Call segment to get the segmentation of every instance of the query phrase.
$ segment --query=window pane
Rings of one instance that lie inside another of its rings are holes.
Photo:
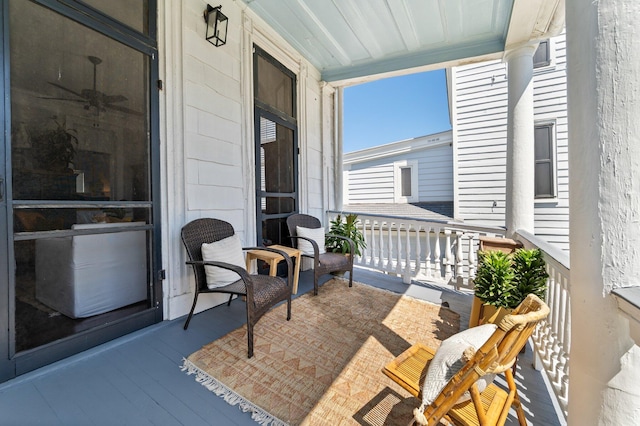
[[[149,87],[150,57],[38,4],[24,0],[9,1],[10,22],[11,160],[14,208],[15,310],[16,351],[20,352],[95,327],[99,327],[151,307],[150,280],[150,231],[139,228],[151,222]],[[58,230],[53,239],[44,233]],[[71,208],[51,200],[69,202]],[[27,205],[20,200],[39,200]]]
[[[543,163],[537,163],[535,167],[535,193],[536,197],[550,197],[554,196],[553,185],[553,178],[551,166],[549,162]]]
[[[294,84],[294,79],[285,73],[262,56],[256,55],[259,79],[256,90],[256,99],[277,109],[292,117],[295,117],[293,94]]]
[[[261,151],[261,186],[264,191],[269,192],[294,192],[295,188],[294,175],[294,134],[293,130],[262,117],[260,121]]]
[[[547,160],[551,159],[551,125],[547,126],[537,126],[535,129],[535,155],[536,161],[541,160]]]
[[[149,201],[149,161],[148,102],[149,60],[147,56],[42,7],[23,0],[10,2],[11,22],[11,81],[13,198],[17,200],[90,200]],[[33,27],[49,29],[45,31],[33,31]]]
[[[134,230],[126,232],[87,235],[22,241],[16,241],[14,246],[16,263],[15,298],[15,333],[16,352],[33,348],[118,319],[149,308],[147,266],[147,252],[148,230]],[[87,226],[110,226],[101,223]]]
[[[533,63],[535,68],[546,66],[550,64],[550,57],[549,40],[544,40],[546,41],[541,41],[533,57]]]
[[[546,198],[555,196],[554,186],[553,153],[553,142],[552,138],[553,124],[535,125],[535,197],[540,198]]]
[[[60,230],[70,230],[75,224],[106,223],[128,223],[133,222],[146,224],[150,224],[150,208],[140,207],[134,207],[124,206],[99,208],[41,208],[19,209],[14,209],[14,232],[36,232]]]
[[[288,237],[288,231],[286,225],[286,218],[275,218],[273,219],[265,219],[262,223],[262,234],[263,238],[261,243],[266,246],[275,244],[286,245],[291,245],[290,240]]]
[[[148,0],[82,0],[87,4],[138,31],[144,34],[148,34]]]
[[[411,190],[412,190],[411,185],[411,168],[401,168],[401,185],[402,187],[401,191],[401,195],[405,197],[409,197],[412,195]]]

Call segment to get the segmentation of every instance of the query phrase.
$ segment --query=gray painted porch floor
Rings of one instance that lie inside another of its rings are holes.
[[[184,318],[155,325],[4,383],[0,385],[0,425],[255,425],[250,415],[228,404],[179,369],[183,359],[205,344],[222,336],[245,323],[245,314],[242,302],[235,300],[230,307],[223,305],[195,315],[187,332],[182,329]],[[357,268],[354,274],[356,281],[425,299],[437,304],[448,302],[449,307],[461,315],[461,327],[466,328],[471,302],[471,295],[440,288],[424,283],[403,284],[399,278]],[[561,425],[541,374],[532,368],[532,351],[529,346],[519,360],[517,378],[521,397],[530,425]],[[312,275],[308,272],[301,272],[299,295],[312,289]],[[518,424],[513,412],[506,424]]]

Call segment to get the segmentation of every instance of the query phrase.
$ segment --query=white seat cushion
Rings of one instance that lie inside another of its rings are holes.
[[[315,241],[318,245],[319,250],[319,254],[325,253],[325,233],[324,228],[308,228],[297,226],[296,229],[297,236],[309,238]],[[311,243],[303,239],[298,239],[298,248],[303,254],[307,255],[314,256],[314,251],[313,247]]]
[[[204,261],[214,261],[223,262],[238,266],[245,269],[245,261],[240,240],[236,233],[230,237],[215,242],[202,244],[202,256]],[[238,274],[230,270],[214,266],[205,266],[205,271],[208,288],[216,288],[230,284],[240,279]]]
[[[423,404],[427,406],[432,403],[449,381],[467,362],[463,357],[464,351],[471,346],[476,350],[480,348],[489,338],[498,327],[494,324],[487,324],[471,328],[458,333],[443,341],[436,353],[429,366],[422,390]],[[489,384],[493,381],[495,375],[489,374],[478,380],[476,383],[480,392]],[[470,394],[466,391],[458,402],[462,402],[466,400],[470,399]]]

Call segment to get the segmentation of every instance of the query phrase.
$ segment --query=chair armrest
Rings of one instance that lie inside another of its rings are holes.
[[[314,255],[313,257],[317,259],[319,255],[319,247],[316,241],[312,239],[307,237],[297,236],[291,236],[288,238],[295,239],[302,239],[307,241],[310,242],[314,250]],[[312,256],[307,254],[303,253],[301,254],[304,256],[310,257]]]
[[[252,285],[252,282],[250,276],[247,271],[243,268],[236,265],[230,264],[225,262],[213,261],[186,261],[186,264],[194,265],[207,266],[213,266],[220,267],[224,269],[230,270],[238,274],[243,281],[247,284]]]

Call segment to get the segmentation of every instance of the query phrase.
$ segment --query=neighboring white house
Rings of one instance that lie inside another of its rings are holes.
[[[409,139],[345,154],[343,161],[343,189],[344,205],[356,205],[365,203],[388,204],[394,203],[399,204],[417,203],[424,204],[452,204],[454,195],[453,182],[453,163],[451,130],[441,133]]]
[[[429,209],[428,203],[453,202],[453,212],[447,216],[472,224],[498,226],[505,226],[507,126],[507,63],[497,60],[450,68],[448,74],[452,131],[387,144],[345,154],[343,162],[344,180],[343,194],[345,209],[378,213],[379,208],[372,205],[382,203],[420,203]],[[534,56],[535,193],[535,234],[564,250],[569,250],[568,150],[565,34],[541,42]]]

